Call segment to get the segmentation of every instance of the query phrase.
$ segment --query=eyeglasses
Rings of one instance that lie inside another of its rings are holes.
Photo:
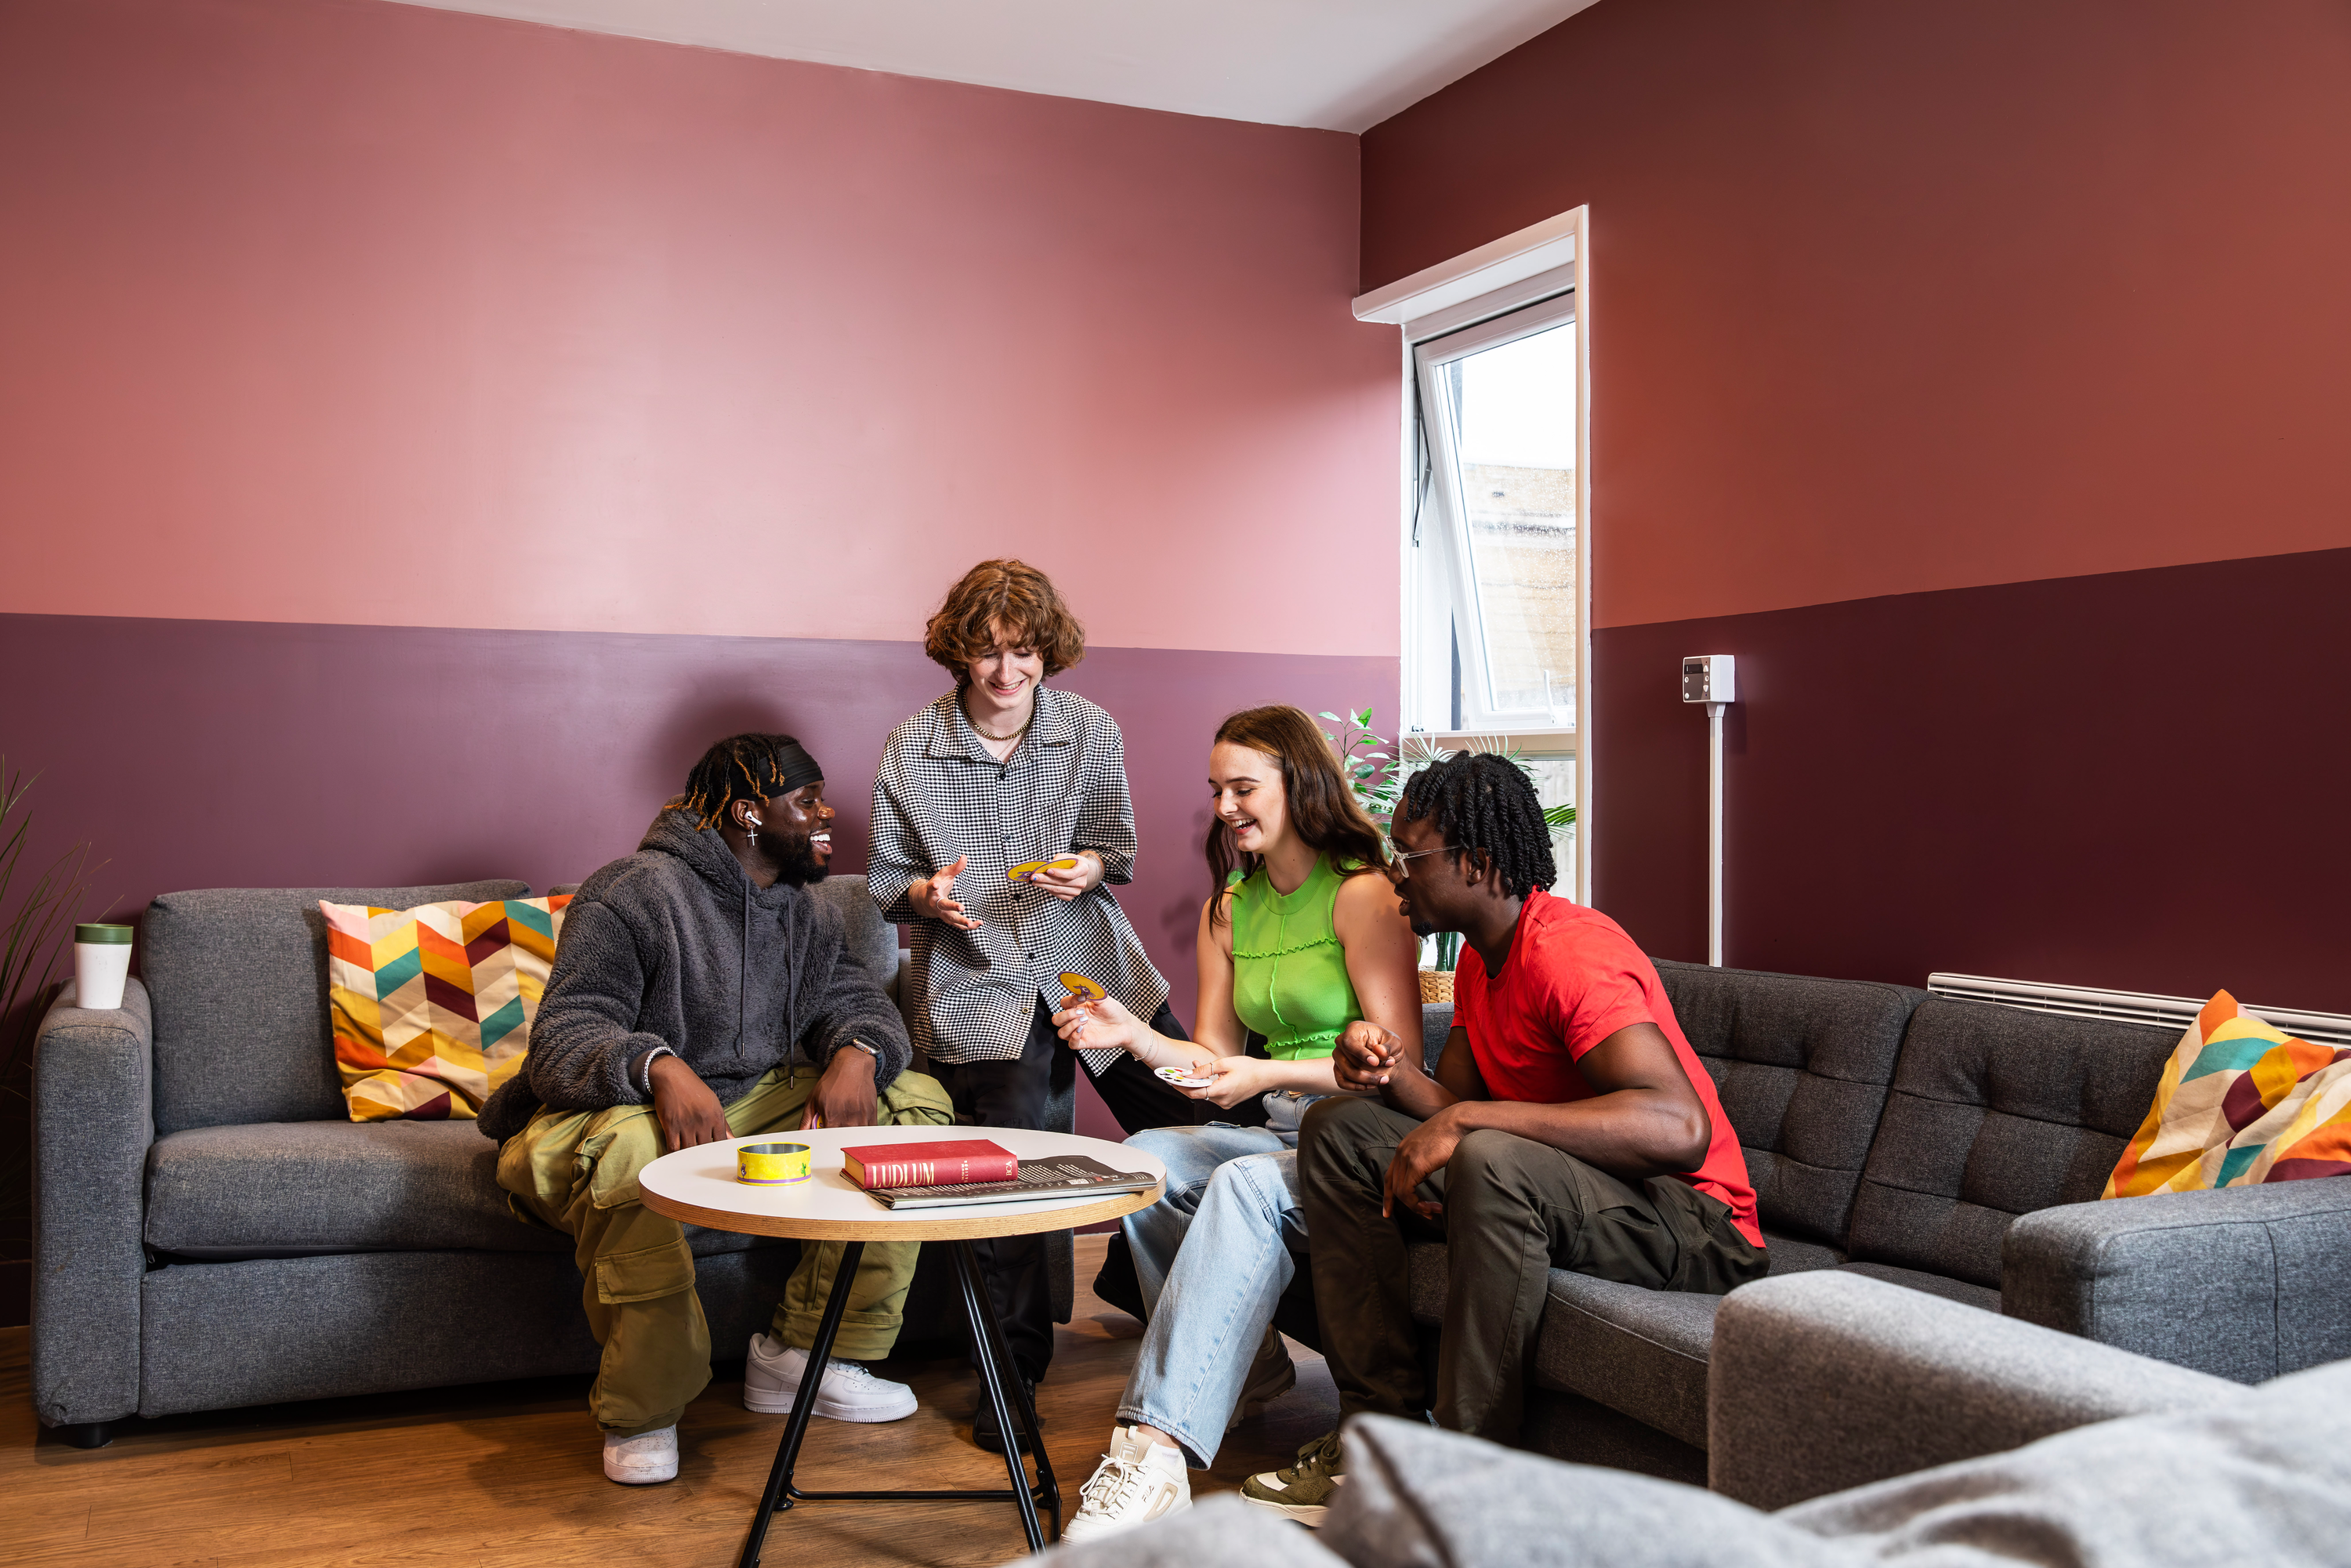
[[[1403,852],[1392,838],[1383,841],[1391,861],[1386,870],[1392,880],[1407,880],[1410,875],[1408,862],[1423,856],[1448,852],[1449,845],[1413,852]]]

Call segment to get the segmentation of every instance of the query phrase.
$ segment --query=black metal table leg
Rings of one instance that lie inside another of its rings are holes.
[[[1022,1386],[968,1240],[951,1242],[984,1384],[1000,1431],[1006,1434],[1008,1489],[808,1492],[795,1487],[792,1477],[863,1249],[862,1241],[847,1241],[795,1399],[738,1566],[756,1568],[773,1517],[799,1502],[841,1500],[1011,1500],[1019,1505],[1030,1552],[1040,1552],[1045,1544],[1037,1510],[1040,1500],[1050,1508],[1058,1538],[1061,1522],[1061,1500],[1031,1399]],[[1033,1486],[1028,1480],[1017,1436],[1020,1429],[1029,1434],[1040,1478]],[[1015,1412],[1022,1426],[1012,1425]]]
[[[1033,1451],[1037,1470],[1036,1489],[1051,1511],[1056,1539],[1061,1531],[1061,1499],[1032,1399],[1020,1375],[989,1295],[973,1248],[967,1240],[955,1242],[960,1268],[969,1276],[969,1290],[981,1308],[974,1331],[987,1335],[985,1356],[999,1368]],[[999,1425],[999,1433],[1010,1430]]]
[[[739,1568],[756,1568],[774,1512],[789,1509],[799,1495],[791,1486],[792,1476],[862,1252],[863,1241],[845,1242],[815,1340],[809,1350],[800,1385],[739,1563]]]
[[[1044,1541],[1021,1455],[1020,1434],[1026,1431],[1037,1459],[1040,1488],[1051,1486],[1050,1463],[1031,1404],[1002,1338],[992,1303],[968,1240],[958,1239],[952,1243],[984,1385],[1003,1444],[1008,1479],[1016,1494],[1031,1553],[1043,1551]],[[1004,1385],[1008,1380],[1019,1402],[1022,1426],[1015,1427]],[[1057,1534],[1059,1528],[1058,1488],[1052,1489]]]

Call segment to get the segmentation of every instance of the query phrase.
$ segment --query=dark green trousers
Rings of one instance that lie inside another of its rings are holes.
[[[1553,1147],[1498,1131],[1476,1131],[1463,1137],[1450,1164],[1418,1189],[1445,1207],[1435,1223],[1406,1212],[1382,1218],[1384,1177],[1397,1144],[1421,1124],[1376,1102],[1337,1095],[1315,1104],[1304,1120],[1299,1151],[1300,1185],[1325,1354],[1346,1416],[1367,1412],[1414,1418],[1428,1411],[1443,1427],[1510,1444],[1519,1435],[1532,1344],[1546,1304],[1549,1271],[1555,1267],[1651,1289],[1719,1294],[1765,1275],[1768,1258],[1736,1229],[1728,1206],[1668,1176],[1633,1186]],[[1435,1389],[1425,1386],[1410,1306],[1406,1244],[1424,1239],[1447,1242],[1449,1275]]]

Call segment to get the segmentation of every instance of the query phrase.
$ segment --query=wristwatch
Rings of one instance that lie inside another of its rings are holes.
[[[878,1069],[882,1059],[878,1050],[855,1038],[852,1038],[840,1047],[836,1047],[833,1055],[837,1056],[841,1049],[854,1049],[867,1054],[873,1061]]]

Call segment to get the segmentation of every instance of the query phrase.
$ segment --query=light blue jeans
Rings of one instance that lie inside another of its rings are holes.
[[[1298,1199],[1295,1121],[1289,1132],[1220,1124],[1147,1130],[1126,1141],[1163,1161],[1168,1173],[1164,1197],[1122,1220],[1148,1312],[1146,1331],[1117,1416],[1122,1422],[1147,1424],[1177,1439],[1194,1469],[1212,1464],[1281,1295],[1295,1273],[1289,1246],[1304,1242],[1304,1220]]]

